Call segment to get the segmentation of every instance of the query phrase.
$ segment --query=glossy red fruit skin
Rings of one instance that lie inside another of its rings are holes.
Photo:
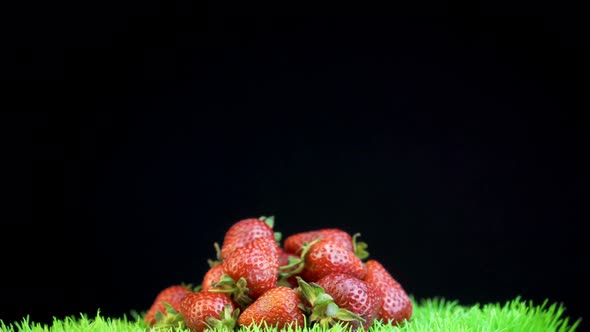
[[[201,286],[201,291],[203,292],[207,292],[211,288],[213,284],[219,281],[224,272],[223,269],[223,265],[222,267],[221,263],[210,268],[205,274],[202,281]]]
[[[246,279],[248,290],[248,296],[254,300],[267,291],[277,286],[279,270],[279,265],[276,241],[274,238],[261,237],[254,240],[230,253],[227,258],[222,261],[223,271],[233,279],[237,281],[242,277]]]
[[[243,246],[260,237],[267,237],[274,240],[275,238],[273,229],[266,223],[262,220],[257,218],[246,218],[248,219],[243,219],[233,224],[225,233],[221,249],[221,260],[225,259],[232,251]]]
[[[262,295],[242,312],[238,319],[238,326],[245,326],[262,324],[263,320],[267,325],[280,329],[290,326],[294,328],[298,327],[303,328],[305,320],[305,314],[304,310],[300,308],[302,301],[297,291],[291,288],[282,286],[279,286],[269,290]]]
[[[385,269],[381,263],[376,260],[372,259],[366,262],[367,272],[364,281],[372,287],[376,292],[381,302],[381,308],[379,318],[386,322],[400,323],[411,318],[413,311],[413,306],[410,298],[400,283],[396,281],[390,273]]]
[[[319,285],[324,288],[325,292],[333,297],[335,303],[341,308],[349,310],[364,318],[366,322],[361,325],[365,328],[370,327],[378,316],[380,309],[380,302],[376,293],[366,282],[351,275],[339,273],[334,273],[325,276],[316,282]],[[361,326],[360,322],[346,322],[356,328]]]
[[[304,258],[304,268],[301,274],[302,278],[310,283],[318,280],[324,276],[335,273],[343,273],[351,275],[359,279],[363,279],[366,273],[366,267],[360,258],[355,255],[356,254],[343,246],[337,241],[329,239],[321,239],[310,247],[309,251]]]
[[[235,311],[235,305],[225,294],[210,292],[197,292],[189,294],[181,301],[179,313],[181,314],[188,329],[192,332],[201,332],[208,328],[206,324],[206,320],[208,317],[212,317],[216,319],[220,319],[220,314],[224,309],[224,305],[229,304]]]
[[[166,315],[166,308],[164,302],[170,304],[174,309],[178,311],[182,300],[192,290],[188,287],[183,285],[173,285],[164,289],[159,292],[151,306],[148,310],[144,318],[144,320],[148,325],[153,326],[156,322],[156,314],[158,311]]]
[[[285,251],[292,253],[298,253],[305,242],[309,243],[320,238],[325,238],[334,240],[341,243],[345,248],[353,252],[354,250],[352,236],[347,232],[337,228],[327,228],[321,229],[297,233],[285,238],[283,248],[284,246]]]

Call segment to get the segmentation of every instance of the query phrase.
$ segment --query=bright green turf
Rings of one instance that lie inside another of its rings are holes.
[[[431,299],[415,302],[414,313],[410,322],[401,327],[397,327],[375,323],[368,332],[395,332],[399,331],[412,332],[431,332],[435,331],[456,332],[485,332],[489,331],[502,332],[520,331],[525,332],[575,332],[581,322],[581,318],[573,320],[565,316],[565,307],[561,304],[551,304],[547,301],[539,304],[517,298],[505,303],[494,303],[469,306],[459,305],[458,301],[449,301],[442,299]],[[146,331],[146,327],[140,317],[109,318],[101,316],[99,311],[93,318],[83,314],[77,317],[68,317],[64,319],[54,319],[52,324],[44,325],[33,322],[26,318],[19,322],[7,323],[0,320],[0,332],[123,332]],[[295,332],[323,332],[322,328],[314,327]],[[267,332],[261,328],[243,329],[239,332]],[[331,328],[329,332],[337,332],[345,330],[336,326]]]

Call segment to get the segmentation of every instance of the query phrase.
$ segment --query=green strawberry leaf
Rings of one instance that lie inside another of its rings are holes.
[[[221,250],[218,242],[214,242],[214,247],[216,252],[216,256],[215,260],[209,259],[207,261],[210,268],[211,268],[217,265],[221,264],[222,260],[221,255]]]
[[[271,229],[274,228],[274,223],[275,221],[274,216],[268,216],[270,217],[262,216],[258,218],[265,222]]]
[[[220,318],[219,319],[212,317],[207,317],[205,323],[206,326],[210,329],[215,329],[218,331],[222,330],[227,331],[234,331],[236,326],[237,320],[239,316],[240,310],[239,308],[232,311],[232,306],[229,304],[225,304],[224,308],[219,314]]]
[[[234,301],[239,304],[242,308],[246,307],[254,301],[248,296],[249,290],[246,279],[242,277],[236,281],[227,274],[223,274],[218,282],[213,284],[209,290],[210,292],[229,293]]]
[[[357,242],[357,238],[362,235],[360,234],[362,233],[355,233],[352,238],[353,244],[353,248],[356,256],[360,259],[364,261],[365,260],[369,257],[369,253],[367,249],[368,248],[368,244],[364,242]]]

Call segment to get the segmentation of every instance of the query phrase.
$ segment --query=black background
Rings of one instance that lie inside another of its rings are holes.
[[[122,5],[55,4],[13,9],[18,15],[5,22],[7,59],[3,76],[2,149],[2,257],[0,319],[10,322],[26,315],[37,321],[99,310],[109,317],[147,309],[160,289],[179,282],[199,283],[225,230],[238,219],[274,214],[277,230],[286,234],[334,226],[361,233],[370,250],[416,298],[443,297],[467,304],[506,301],[519,296],[540,303],[545,299],[563,303],[572,319],[585,315],[588,271],[584,225],[587,219],[587,124],[581,114],[589,109],[582,81],[586,79],[588,47],[581,15],[537,3],[494,8],[482,5],[446,4],[391,8],[315,7],[311,10],[287,6],[141,2]]]

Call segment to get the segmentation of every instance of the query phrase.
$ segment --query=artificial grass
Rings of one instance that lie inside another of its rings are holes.
[[[548,300],[538,304],[518,298],[502,303],[477,304],[469,306],[460,305],[457,301],[450,301],[440,298],[426,299],[414,302],[414,312],[411,320],[402,326],[394,326],[377,322],[370,327],[369,332],[433,332],[437,331],[454,332],[486,332],[491,331],[518,332],[575,332],[581,322],[581,318],[573,320],[566,316],[563,304],[556,303],[550,304]],[[141,314],[132,315],[121,318],[110,318],[101,316],[100,311],[93,317],[83,314],[62,319],[54,318],[52,324],[41,324],[33,322],[26,318],[19,322],[7,323],[0,320],[0,332],[123,332],[146,331],[147,327],[141,318]],[[296,330],[289,330],[285,332],[338,332],[346,330],[338,325],[325,330],[317,326]],[[273,328],[240,328],[237,332],[271,332]],[[187,329],[175,332],[188,332]]]

